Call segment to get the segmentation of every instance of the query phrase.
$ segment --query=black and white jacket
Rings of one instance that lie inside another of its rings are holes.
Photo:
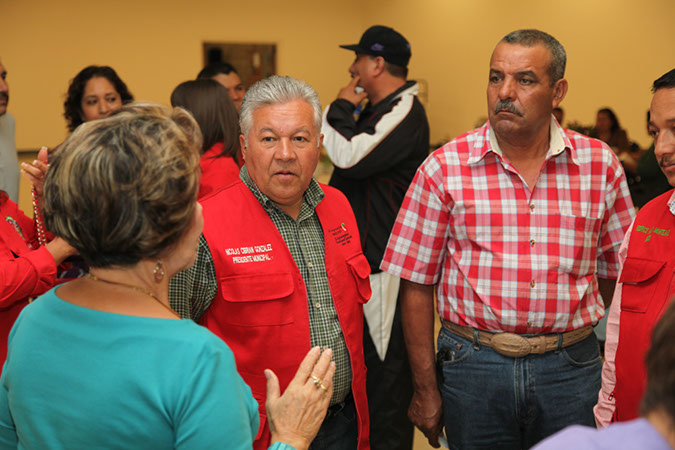
[[[416,82],[409,80],[406,84],[375,105],[368,103],[356,121],[354,117],[355,106],[347,100],[337,99],[325,110],[323,121],[324,146],[335,168],[329,184],[343,192],[349,201],[355,214],[364,252],[374,273],[380,272],[379,266],[397,214],[409,185],[418,167],[429,154],[429,127],[424,108],[416,97],[419,88]]]

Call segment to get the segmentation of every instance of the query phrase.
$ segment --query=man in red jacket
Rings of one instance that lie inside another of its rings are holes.
[[[361,249],[357,225],[347,199],[337,190],[317,183],[312,177],[319,159],[321,143],[321,106],[316,93],[307,83],[287,77],[274,76],[256,83],[245,95],[240,116],[242,154],[246,164],[241,170],[239,182],[230,185],[201,200],[206,222],[195,267],[173,279],[171,303],[182,315],[198,320],[227,343],[234,353],[239,371],[260,404],[261,426],[254,444],[255,449],[268,447],[270,434],[265,415],[266,380],[263,371],[268,367],[277,373],[283,390],[308,350],[317,345],[332,349],[336,366],[333,395],[327,417],[310,448],[349,449],[368,449],[368,415],[365,388],[362,305],[370,298],[369,265]]]
[[[608,319],[604,366],[602,376],[602,387],[599,393],[598,403],[594,409],[597,424],[604,427],[611,422],[631,420],[638,417],[640,400],[646,386],[644,362],[644,356],[649,346],[652,329],[675,294],[674,276],[675,270],[675,193],[671,190],[649,202],[641,209],[626,235],[619,252],[621,269]],[[655,81],[652,88],[654,93],[650,110],[649,132],[654,138],[654,153],[671,186],[675,186],[675,68]]]

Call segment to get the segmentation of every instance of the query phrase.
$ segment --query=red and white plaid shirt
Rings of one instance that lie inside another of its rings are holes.
[[[530,190],[520,175],[498,148],[489,124],[458,137],[430,155],[418,170],[400,210],[381,264],[383,270],[420,284],[437,284],[437,302],[440,318],[481,329],[537,334],[570,330],[597,322],[605,313],[599,296],[597,277],[615,279],[618,272],[617,254],[625,232],[635,215],[621,164],[606,144],[560,127],[551,120],[551,144],[534,189]]]

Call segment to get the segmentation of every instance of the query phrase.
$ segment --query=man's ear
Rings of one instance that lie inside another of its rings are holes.
[[[245,138],[243,134],[240,134],[239,136],[240,146],[240,150],[243,158],[245,162],[246,161],[247,151],[246,142]]]
[[[383,57],[379,56],[373,58],[373,64],[372,69],[375,76],[378,76],[382,74],[385,70],[385,65],[386,63]]]
[[[563,78],[557,81],[554,86],[554,95],[553,100],[552,107],[555,108],[560,104],[565,97],[568,89],[568,84],[567,80]]]

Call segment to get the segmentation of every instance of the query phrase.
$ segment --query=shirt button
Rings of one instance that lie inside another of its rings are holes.
[[[533,279],[530,284],[531,287],[534,288],[536,283],[535,282]]]
[[[318,309],[320,309],[321,305],[320,306],[320,302],[316,301],[318,302],[315,302],[314,306]]]
[[[535,245],[535,241],[536,240],[532,239],[530,241],[531,246],[534,246]]]
[[[529,206],[532,212],[533,210],[534,212],[535,206],[534,204],[530,204],[530,206]]]

